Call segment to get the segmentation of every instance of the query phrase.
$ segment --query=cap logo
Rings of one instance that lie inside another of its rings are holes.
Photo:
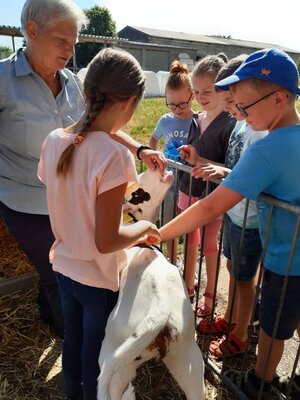
[[[269,69],[262,68],[261,73],[261,75],[265,75],[267,78],[271,72],[271,70]]]

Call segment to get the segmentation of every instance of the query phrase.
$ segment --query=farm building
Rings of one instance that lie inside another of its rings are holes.
[[[128,39],[119,46],[130,52],[138,59],[144,70],[150,70],[156,72],[161,70],[164,71],[168,70],[170,64],[174,59],[178,59],[185,63],[191,68],[195,62],[208,54],[215,54],[223,52],[230,58],[231,58],[243,53],[250,53],[263,48],[277,47],[288,53],[296,62],[300,57],[300,53],[294,50],[275,44],[255,42],[236,39],[228,39],[197,34],[192,34],[181,32],[177,32],[130,26],[127,26],[117,33],[119,38]]]
[[[127,26],[119,31],[117,38],[91,35],[79,35],[79,42],[89,42],[100,43],[104,46],[116,46],[129,52],[136,57],[144,70],[156,72],[161,71],[168,71],[171,63],[174,59],[178,59],[187,64],[191,70],[196,61],[208,54],[215,54],[223,52],[230,58],[234,57],[242,53],[250,53],[259,49],[271,47],[275,47],[280,48],[285,51],[297,62],[300,57],[300,53],[296,51],[276,44],[253,42],[237,39],[227,39],[223,38],[163,30]],[[15,27],[0,26],[0,35],[11,36],[13,48],[15,50],[14,38],[23,36],[19,28]],[[77,70],[76,65],[76,61],[74,61],[74,69]]]

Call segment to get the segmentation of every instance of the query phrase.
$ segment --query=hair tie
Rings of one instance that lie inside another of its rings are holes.
[[[85,139],[85,137],[79,134],[79,135],[76,136],[73,140],[73,145],[76,147],[80,145]]]

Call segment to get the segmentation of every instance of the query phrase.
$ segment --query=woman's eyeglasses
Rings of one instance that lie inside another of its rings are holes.
[[[247,117],[248,115],[247,111],[246,110],[251,107],[263,100],[267,98],[278,91],[277,89],[276,91],[272,91],[272,92],[266,95],[254,102],[249,105],[243,107],[237,104],[235,104],[236,107],[243,116]]]
[[[185,109],[187,108],[192,97],[193,93],[191,93],[191,95],[188,100],[189,101],[178,103],[180,104],[168,103],[166,102],[167,107],[172,110],[176,110],[177,106],[180,109]]]

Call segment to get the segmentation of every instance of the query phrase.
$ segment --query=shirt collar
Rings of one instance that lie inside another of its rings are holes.
[[[17,77],[24,76],[28,75],[33,72],[33,71],[25,56],[24,49],[25,48],[20,48],[16,53],[12,61],[14,61],[15,65],[15,69],[16,75]]]
[[[15,68],[16,76],[19,77],[28,75],[34,72],[25,55],[24,48],[20,48],[16,53],[13,59],[11,60],[15,62]],[[68,81],[68,77],[65,71],[63,70],[59,70],[60,77],[61,77],[63,81],[67,82]]]

